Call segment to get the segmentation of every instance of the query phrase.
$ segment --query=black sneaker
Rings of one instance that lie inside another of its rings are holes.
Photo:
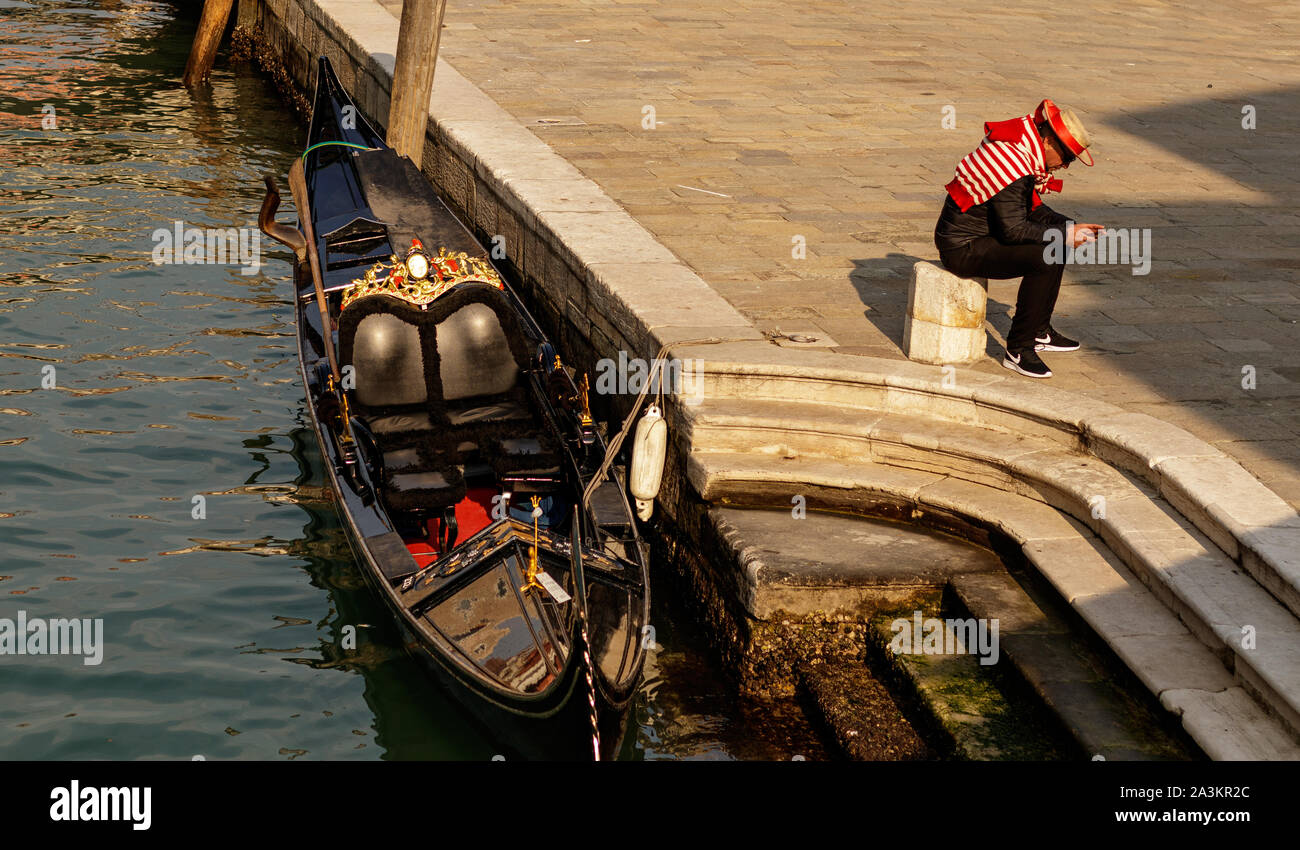
[[[1034,349],[1023,349],[1015,352],[1007,351],[1003,362],[1004,366],[1014,371],[1031,378],[1051,378],[1053,373],[1041,359]]]
[[[1064,336],[1049,326],[1045,330],[1037,334],[1035,340],[1035,350],[1040,351],[1065,352],[1078,350],[1080,346],[1079,342]]]

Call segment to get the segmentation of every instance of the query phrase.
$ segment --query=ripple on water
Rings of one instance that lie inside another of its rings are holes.
[[[6,174],[0,193],[0,461],[0,617],[101,618],[104,630],[103,661],[88,667],[76,656],[0,656],[6,698],[0,701],[0,759],[254,758],[261,759],[489,758],[502,749],[440,691],[405,652],[402,638],[350,559],[304,418],[294,338],[289,252],[264,244],[261,268],[248,275],[237,265],[154,265],[154,232],[176,227],[254,228],[261,197],[261,173],[285,173],[305,134],[260,77],[217,68],[210,87],[190,92],[178,84],[196,19],[176,19],[178,3],[71,0],[56,5],[0,0],[0,151]],[[687,705],[670,688],[660,687],[662,714],[646,720],[635,744],[646,757],[727,757],[743,750],[723,719],[725,700]],[[346,626],[355,626],[356,648],[345,652],[340,645]],[[56,127],[42,127],[45,104],[53,106]]]
[[[431,711],[411,705],[400,684],[414,670],[396,635],[366,629],[362,653],[346,661],[337,647],[343,610],[356,622],[383,616],[360,586],[328,501],[305,459],[316,448],[303,433],[286,252],[266,251],[259,274],[244,274],[238,266],[153,264],[154,231],[163,227],[251,227],[259,207],[261,172],[285,172],[302,134],[259,78],[217,70],[210,91],[192,95],[167,79],[183,61],[194,20],[175,21],[175,4],[70,2],[57,7],[0,0],[0,149],[6,172],[0,195],[0,426],[0,616],[102,618],[104,659],[91,667],[75,656],[2,657],[7,698],[0,702],[0,758],[289,758],[378,758],[390,753],[491,754],[471,733],[432,746],[407,739],[436,739],[451,710],[433,698]],[[41,129],[45,103],[54,105],[57,128]]]

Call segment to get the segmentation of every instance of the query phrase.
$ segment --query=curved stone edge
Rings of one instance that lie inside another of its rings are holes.
[[[707,500],[723,499],[738,482],[819,488],[822,493],[836,490],[869,492],[907,504],[948,511],[1004,533],[1020,546],[1025,556],[1172,714],[1179,716],[1185,729],[1210,757],[1219,760],[1300,759],[1300,744],[1295,733],[1237,684],[1220,659],[1171,612],[1088,530],[1042,502],[939,474],[864,463],[848,465],[832,461],[796,461],[783,470],[778,459],[731,453],[698,453],[689,457],[687,475],[693,486]]]
[[[865,454],[868,466],[942,473],[952,482],[993,489],[1046,504],[1088,526],[1203,642],[1231,661],[1239,681],[1278,713],[1292,729],[1300,730],[1300,666],[1294,652],[1300,645],[1300,622],[1249,575],[1236,574],[1235,565],[1184,518],[1174,516],[1153,497],[1103,461],[1050,443],[912,415],[876,413],[857,419],[857,411],[828,406],[746,400],[716,401],[694,410],[685,423],[695,454],[730,453],[743,448],[755,456],[841,459]],[[1109,507],[1099,512],[1091,508],[1099,495]],[[1246,626],[1255,637],[1243,641]]]
[[[730,377],[768,383],[747,397],[847,405],[857,396],[860,407],[916,414],[999,430],[1039,434],[1082,449],[1146,482],[1295,614],[1300,617],[1300,516],[1290,505],[1223,452],[1181,428],[1151,417],[1068,392],[1026,383],[1024,379],[861,356],[782,349],[767,345],[733,345],[725,346],[682,346],[671,350],[676,356],[702,359],[686,392],[710,397]],[[826,388],[838,386],[843,394],[837,400]]]

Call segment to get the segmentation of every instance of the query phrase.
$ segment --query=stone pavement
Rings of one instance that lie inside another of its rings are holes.
[[[1293,139],[1300,128],[1300,7],[1242,0],[1205,4],[1102,0],[1064,16],[1048,6],[944,0],[897,4],[835,0],[798,4],[756,0],[704,4],[682,0],[487,0],[451,1],[442,42],[443,57],[599,186],[760,328],[811,334],[838,352],[900,358],[908,275],[915,260],[938,258],[930,237],[954,163],[980,139],[983,121],[1024,115],[1045,95],[1076,109],[1092,133],[1097,167],[1068,169],[1064,194],[1046,199],[1059,211],[1113,227],[1151,229],[1150,273],[1135,276],[1127,265],[1070,266],[1055,314],[1058,328],[1085,341],[1084,352],[1051,356],[1052,384],[1178,424],[1230,454],[1295,507],[1300,507],[1300,216],[1295,203],[1300,165]],[[996,374],[1017,281],[993,281],[990,290],[991,356],[972,367]],[[1242,127],[1246,106],[1252,107],[1256,130]],[[382,0],[396,16],[401,0]]]

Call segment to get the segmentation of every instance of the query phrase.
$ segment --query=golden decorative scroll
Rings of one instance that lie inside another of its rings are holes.
[[[354,281],[343,294],[341,309],[345,309],[354,302],[369,295],[386,294],[423,308],[457,285],[468,282],[479,283],[504,289],[504,284],[497,271],[484,258],[468,256],[465,252],[449,254],[443,246],[437,256],[431,256],[429,273],[424,280],[408,280],[405,265],[395,254],[387,262],[379,261],[366,271],[362,277]]]

